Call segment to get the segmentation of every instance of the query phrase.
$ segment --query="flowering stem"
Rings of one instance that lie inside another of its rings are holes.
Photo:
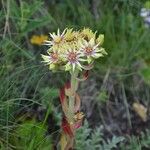
[[[82,124],[83,119],[84,115],[80,110],[81,101],[79,96],[76,92],[78,87],[78,82],[83,81],[87,79],[88,74],[87,70],[93,69],[92,68],[90,64],[94,62],[94,60],[107,54],[104,48],[101,47],[103,43],[104,39],[104,35],[101,35],[101,34],[97,37],[95,32],[87,28],[80,31],[73,31],[73,29],[65,29],[61,35],[59,30],[58,28],[57,34],[55,33],[50,33],[51,39],[52,40],[49,40],[45,41],[45,45],[51,46],[49,47],[51,48],[47,50],[48,55],[42,55],[42,57],[47,65],[49,65],[50,70],[59,70],[70,71],[71,75],[71,80],[68,85],[67,82],[61,90],[60,88],[60,100],[62,107],[63,112],[64,112],[62,120],[62,130],[63,128],[62,137],[62,141],[61,146],[62,148],[65,144],[65,149],[63,148],[63,150],[67,150],[73,149],[73,145],[75,136],[74,136],[77,128],[79,128]],[[82,70],[86,71],[83,75],[83,79],[77,78],[80,71],[82,74]],[[64,145],[64,141],[63,139],[65,137],[66,142]],[[58,47],[59,46],[58,50],[54,47]]]
[[[71,72],[71,93],[69,97],[69,119],[70,123],[73,123],[74,112],[75,100],[75,96],[77,88],[77,79],[76,79],[78,75],[78,71],[74,71],[76,72]]]

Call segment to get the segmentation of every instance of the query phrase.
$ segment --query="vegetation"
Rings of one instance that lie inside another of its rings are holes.
[[[105,39],[104,46],[108,52],[107,56],[95,62],[95,66],[91,72],[87,81],[80,85],[80,96],[82,100],[82,111],[85,112],[87,121],[77,134],[79,140],[76,141],[76,149],[80,149],[83,146],[92,149],[118,149],[141,150],[145,148],[149,149],[150,129],[149,107],[150,101],[150,46],[149,42],[150,36],[150,29],[145,27],[143,18],[140,15],[141,8],[150,5],[144,0],[139,1],[129,0],[50,0],[33,0],[29,1],[21,0],[2,0],[0,6],[0,38],[1,36],[0,45],[0,149],[17,150],[32,150],[37,149],[41,150],[54,149],[58,143],[61,131],[60,127],[61,121],[61,108],[59,100],[59,90],[67,80],[69,75],[62,72],[51,72],[41,63],[42,59],[40,54],[46,54],[47,47],[42,45],[42,40],[47,38],[49,32],[57,31],[58,27],[62,31],[67,27],[69,28],[80,29],[84,27],[88,27],[97,32],[105,35]]]

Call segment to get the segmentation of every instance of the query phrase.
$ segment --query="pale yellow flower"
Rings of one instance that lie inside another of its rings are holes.
[[[60,34],[60,30],[58,28],[57,33],[58,34],[54,33],[50,33],[51,40],[49,40],[45,41],[45,45],[53,46],[54,45],[60,45],[64,40],[64,35],[66,31],[66,29],[61,33],[63,34]]]
[[[53,52],[47,54],[49,55],[41,55],[44,61],[43,62],[47,64],[48,66],[49,64],[50,69],[53,69],[58,62],[59,64],[59,54],[58,53],[53,51]]]
[[[67,43],[71,43],[69,42],[73,43],[77,41],[78,39],[79,41],[79,32],[77,31],[73,31],[73,29],[67,29],[66,34],[65,32],[64,38]]]
[[[84,40],[82,45],[81,46],[81,50],[87,58],[88,63],[91,63],[93,59],[96,59],[100,57],[104,56],[104,54],[106,54],[105,50],[103,48],[99,47],[100,43],[96,44],[95,39],[92,38],[88,43],[86,40]]]
[[[87,61],[83,59],[83,55],[79,50],[78,52],[75,48],[73,49],[68,49],[65,55],[62,56],[65,58],[65,59],[67,63],[66,62],[65,68],[66,72],[68,70],[72,70],[74,73],[75,69],[77,69],[82,70],[83,66],[82,68],[81,62],[85,61]]]
[[[94,34],[93,31],[88,28],[85,28],[81,31],[81,35],[85,40],[89,41],[91,38],[95,38],[96,34],[96,31]]]

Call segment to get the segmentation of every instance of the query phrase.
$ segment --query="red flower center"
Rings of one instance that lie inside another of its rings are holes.
[[[68,60],[71,62],[75,62],[77,58],[77,54],[74,52],[70,52],[68,56]]]
[[[91,54],[93,50],[91,47],[86,47],[85,50],[86,55],[87,54]]]
[[[57,61],[58,59],[58,54],[56,53],[51,53],[51,57],[53,61]]]

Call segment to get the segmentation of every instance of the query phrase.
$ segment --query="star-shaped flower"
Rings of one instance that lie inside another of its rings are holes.
[[[85,61],[87,61],[82,58],[83,56],[83,55],[79,50],[78,52],[75,48],[73,49],[68,49],[64,55],[63,55],[67,63],[65,66],[65,70],[67,71],[68,70],[72,70],[74,72],[76,68],[80,70],[82,70],[82,67],[81,62]]]
[[[48,55],[42,55],[44,54],[41,55],[44,60],[43,62],[45,62],[48,66],[49,64],[50,69],[53,69],[55,66],[59,61],[59,56],[57,52],[54,51],[50,53],[48,51]]]
[[[61,33],[63,34],[60,34],[60,30],[58,28],[57,33],[58,34],[54,33],[50,33],[50,34],[52,40],[48,41],[50,40],[45,41],[45,45],[52,46],[57,45],[57,46],[63,42],[64,41],[64,37],[66,30],[66,29]]]
[[[96,59],[103,56],[105,54],[107,54],[105,50],[104,49],[104,48],[99,47],[100,45],[100,43],[96,44],[95,40],[93,37],[88,43],[85,39],[82,43],[81,46],[81,50],[83,53],[87,58],[88,63],[92,63],[91,62],[93,59],[94,57]]]

